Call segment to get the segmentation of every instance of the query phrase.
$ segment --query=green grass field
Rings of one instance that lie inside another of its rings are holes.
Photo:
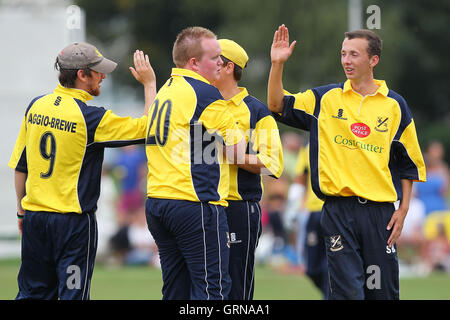
[[[141,300],[146,299],[157,300],[161,299],[161,273],[159,269],[144,267],[111,267],[97,264],[94,271],[91,288],[91,300]],[[255,300],[315,300],[320,299],[320,294],[305,276],[280,274],[268,267],[260,266],[256,269]],[[425,278],[416,278],[400,279],[401,300],[450,300],[450,276],[446,274],[435,273]],[[17,275],[20,264],[20,260],[0,260],[0,300],[13,300],[17,292]]]

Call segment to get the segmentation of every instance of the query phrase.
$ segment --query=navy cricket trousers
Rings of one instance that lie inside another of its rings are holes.
[[[26,211],[23,221],[23,228],[21,257],[22,261],[18,277],[19,290],[16,299],[30,299],[51,300],[55,299],[68,300],[88,300],[90,296],[90,284],[93,271],[97,247],[97,225],[95,213],[66,213],[38,212]]]
[[[322,212],[321,225],[325,238],[328,267],[330,278],[330,286],[329,299],[338,299],[371,300],[375,299],[388,300],[399,300],[399,270],[396,246],[388,248],[387,241],[392,231],[386,229],[395,209],[392,203],[373,202],[357,197],[327,197]]]
[[[164,300],[224,300],[228,298],[231,287],[231,281],[228,269],[229,258],[228,227],[224,207],[210,204],[206,202],[197,202],[178,200],[148,198],[146,202],[146,214],[148,227],[158,247],[163,279],[163,285],[162,292]]]
[[[232,286],[229,299],[232,300],[252,300],[254,292],[254,279],[255,253],[262,230],[261,219],[261,211],[259,203],[255,201],[228,201],[229,205],[225,210],[227,214],[230,236],[230,264],[229,269],[232,282]]]

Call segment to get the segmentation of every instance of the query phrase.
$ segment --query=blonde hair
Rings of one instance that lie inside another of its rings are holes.
[[[186,28],[179,33],[173,46],[172,57],[173,55],[173,61],[176,66],[180,68],[185,66],[191,58],[201,59],[203,55],[203,49],[201,40],[205,38],[209,38],[216,39],[216,35],[208,29],[201,27],[195,26]]]

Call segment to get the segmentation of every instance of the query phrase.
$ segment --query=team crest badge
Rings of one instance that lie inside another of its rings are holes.
[[[375,126],[375,130],[381,132],[387,132],[388,130],[388,117],[384,118],[385,117],[378,117],[377,120],[377,125]]]
[[[336,235],[334,236],[330,236],[330,251],[336,252],[337,251],[341,251],[339,250],[343,249],[343,243],[342,245],[341,235]]]

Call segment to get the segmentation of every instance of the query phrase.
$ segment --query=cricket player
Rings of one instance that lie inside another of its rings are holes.
[[[325,200],[322,214],[321,223],[325,238],[330,279],[330,290],[329,295],[331,299],[399,299],[398,257],[395,244],[400,235],[409,205],[413,181],[426,181],[426,170],[417,137],[413,118],[404,98],[388,88],[385,81],[374,79],[374,69],[379,62],[381,54],[381,40],[373,31],[361,30],[345,33],[341,51],[341,63],[347,78],[343,83],[326,85],[295,94],[291,94],[283,90],[282,78],[283,66],[292,53],[296,42],[289,43],[288,29],[282,24],[275,32],[271,49],[271,68],[268,85],[268,105],[277,120],[291,126],[310,131],[310,159],[312,188],[318,197]],[[393,202],[400,200],[399,208],[395,210]]]
[[[236,124],[236,120],[230,114],[225,101],[217,88],[210,84],[219,77],[222,61],[220,57],[221,49],[214,33],[203,27],[189,27],[179,33],[173,47],[173,60],[176,67],[172,69],[171,76],[158,92],[154,102],[150,109],[147,128],[146,149],[148,168],[146,214],[149,229],[158,246],[163,280],[163,299],[223,300],[228,299],[231,287],[231,279],[228,271],[229,257],[228,227],[225,210],[229,186],[228,164],[221,164],[222,145],[228,158],[242,163],[245,151],[245,141]]]
[[[283,156],[278,127],[267,106],[249,94],[246,88],[238,87],[238,83],[241,79],[243,71],[248,61],[248,55],[240,45],[230,39],[219,39],[222,62],[219,78],[213,84],[218,88],[226,101],[228,110],[234,117],[248,144],[244,164],[230,164],[230,190],[226,199],[228,203],[226,210],[230,236],[230,273],[232,284],[230,299],[235,300],[252,300],[254,291],[254,276],[255,252],[261,232],[261,209],[259,203],[262,197],[263,187],[261,174],[265,173],[277,178],[283,173]]]
[[[22,262],[18,277],[19,290],[16,299],[71,299],[84,300],[90,298],[90,285],[97,247],[97,227],[95,214],[100,191],[100,181],[105,147],[116,147],[144,142],[146,134],[147,111],[156,93],[156,79],[148,59],[141,50],[134,53],[135,68],[130,69],[135,78],[144,85],[146,106],[144,114],[141,118],[120,117],[105,108],[88,105],[88,101],[100,95],[102,82],[118,65],[103,56],[93,45],[79,42],[71,44],[63,49],[56,58],[55,68],[59,71],[59,84],[52,93],[40,96],[32,100],[25,112],[19,134],[8,165],[15,170],[15,186],[17,198],[17,212],[19,230],[22,234]]]

